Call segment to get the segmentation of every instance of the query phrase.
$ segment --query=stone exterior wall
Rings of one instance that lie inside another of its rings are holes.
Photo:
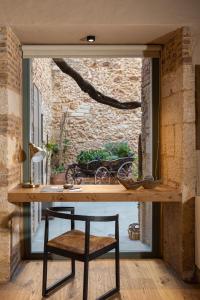
[[[142,71],[141,82],[142,104],[142,141],[143,169],[143,176],[150,175],[152,175],[152,92],[151,71],[151,59],[145,57],[142,61]]]
[[[20,44],[17,38],[10,28],[0,27],[0,109],[0,191],[0,267],[0,283],[9,280],[13,272],[17,266],[20,260],[20,253],[21,227],[20,208],[8,203],[7,198],[7,193],[9,189],[21,182],[22,172],[19,158],[20,150],[22,147],[22,101],[21,92],[22,56],[20,48]]]
[[[43,115],[43,125],[44,131],[43,133],[44,141],[46,141],[47,134],[51,136],[52,126],[52,108],[51,110],[52,102],[52,59],[50,58],[35,58],[33,59],[32,60],[32,83],[36,85],[39,90],[41,94],[41,105],[42,103],[41,111]]]
[[[152,60],[149,58],[144,58],[142,61],[141,84],[142,106],[142,129],[141,133],[142,141],[142,169],[143,177],[148,175],[152,175],[152,81],[151,70]],[[140,203],[140,238],[142,242],[152,246],[152,203]]]
[[[194,78],[191,55],[191,35],[188,28],[181,28],[174,32],[164,46],[162,56],[161,85],[161,107],[160,134],[161,138],[160,142],[161,150],[161,176],[164,183],[177,188],[182,192],[182,204],[167,204],[163,205],[163,253],[164,260],[170,264],[185,280],[191,280],[194,274],[194,203],[196,178],[195,145],[195,109],[194,86]]]
[[[51,137],[52,127],[52,108],[51,110],[52,102],[52,58],[35,58],[31,60],[32,82],[32,102],[34,95],[33,89],[34,91],[34,84],[38,90],[40,95],[41,107],[41,112],[43,115],[43,143],[46,144],[48,139],[47,136]],[[41,217],[42,207],[45,208],[45,204],[34,202],[36,203],[31,203],[31,236],[33,237],[36,232],[41,221]],[[43,161],[43,183],[49,182],[49,178],[46,180],[46,157]],[[38,172],[34,172],[34,178],[35,182],[40,181],[40,176],[38,179]],[[50,166],[49,164],[48,168],[50,171]],[[48,163],[50,164],[49,160]]]
[[[123,111],[100,104],[93,100],[86,94],[80,90],[76,83],[72,78],[61,72],[57,66],[53,65],[52,74],[53,79],[52,128],[52,138],[57,141],[60,133],[60,122],[63,111],[68,111],[68,116],[66,124],[64,137],[70,140],[70,145],[67,151],[66,162],[71,162],[75,160],[77,154],[82,150],[101,147],[106,143],[113,141],[128,141],[132,149],[137,152],[138,136],[141,130],[141,109],[129,111]],[[141,59],[126,58],[100,59],[84,58],[86,59],[67,59],[67,62],[87,80],[93,84],[98,90],[105,94],[116,98],[121,101],[126,100],[141,100]]]

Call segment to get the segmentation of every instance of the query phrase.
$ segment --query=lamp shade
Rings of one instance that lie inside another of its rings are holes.
[[[44,159],[46,155],[46,151],[40,147],[37,146],[31,143],[29,143],[30,153],[30,159],[34,162],[40,162]]]

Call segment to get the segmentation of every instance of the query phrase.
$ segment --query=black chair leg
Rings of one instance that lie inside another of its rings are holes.
[[[88,276],[89,266],[89,262],[87,259],[84,263],[84,271],[83,286],[83,300],[87,300],[88,298]]]
[[[72,275],[75,276],[75,261],[73,258],[71,261],[71,265]]]
[[[116,287],[110,290],[98,298],[96,299],[99,300],[103,300],[107,299],[120,291],[120,271],[119,254],[119,243],[115,248],[115,273]]]
[[[44,252],[43,261],[43,277],[42,292],[42,296],[44,297],[48,297],[48,296],[59,288],[66,283],[71,279],[74,278],[75,274],[75,261],[73,258],[71,261],[71,273],[55,283],[49,287],[47,289],[47,272],[48,256],[48,252]]]
[[[116,283],[116,288],[118,292],[120,289],[120,267],[119,252],[119,245],[117,245],[115,249],[115,267]]]
[[[47,270],[48,256],[48,252],[44,251],[43,262],[43,274],[42,289],[42,296],[44,297],[46,295],[47,279]]]

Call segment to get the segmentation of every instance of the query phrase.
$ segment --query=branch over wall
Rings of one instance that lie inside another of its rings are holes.
[[[60,58],[53,58],[53,60],[58,67],[59,67],[62,72],[68,75],[74,79],[83,92],[87,93],[91,98],[102,104],[103,104],[116,108],[125,110],[128,109],[135,109],[141,107],[141,102],[137,101],[127,102],[121,102],[116,99],[107,96],[103,94],[97,90],[86,80],[76,71],[70,66],[68,65],[64,59]]]

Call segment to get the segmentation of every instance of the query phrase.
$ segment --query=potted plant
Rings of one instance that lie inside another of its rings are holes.
[[[46,167],[47,179],[48,177],[48,173],[49,166],[51,171],[50,176],[50,183],[53,184],[64,184],[65,182],[65,169],[64,165],[65,155],[69,144],[69,140],[67,138],[63,138],[64,132],[66,132],[65,126],[66,124],[68,112],[64,110],[60,123],[60,132],[59,136],[56,140],[56,142],[54,141],[49,142],[48,139],[48,135],[47,138],[47,142],[45,146],[47,153],[47,163]]]
[[[67,149],[69,142],[69,140],[65,139],[62,142],[62,144],[59,143],[59,144],[52,142],[48,142],[45,146],[47,153],[47,157],[50,162],[49,164],[47,162],[47,174],[48,172],[48,165],[51,165],[50,166],[51,173],[50,174],[50,184],[64,184],[65,182],[65,171],[63,155],[64,155]]]
[[[102,149],[92,149],[88,150],[82,151],[78,154],[77,158],[77,162],[81,165],[87,164],[92,161],[99,160],[107,160],[109,158],[110,154],[106,150]]]
[[[121,141],[123,142],[111,142],[104,145],[104,149],[112,155],[110,156],[116,156],[114,157],[119,158],[132,157],[133,155],[134,154],[126,141]]]

